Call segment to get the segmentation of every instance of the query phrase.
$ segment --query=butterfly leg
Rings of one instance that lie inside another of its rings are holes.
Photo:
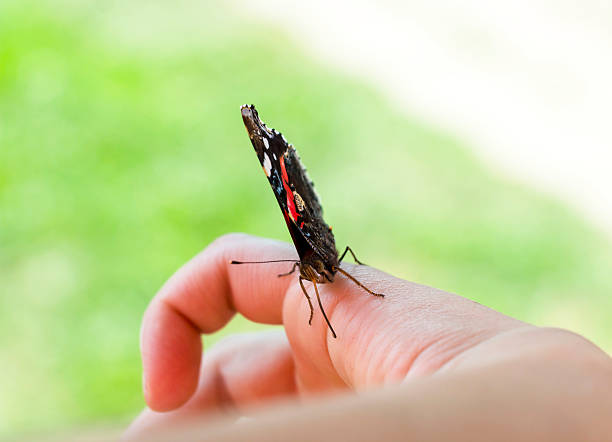
[[[295,262],[291,270],[287,272],[276,275],[279,277],[282,277],[290,275],[295,272],[296,268],[299,266],[299,262]]]
[[[347,272],[339,267],[334,267],[334,270],[339,272],[341,273],[350,279],[356,284],[372,295],[380,297],[384,297],[384,294],[376,293],[369,289],[361,283],[355,278]]]
[[[307,292],[303,283],[303,279],[300,275],[299,280],[299,282],[303,292],[308,302],[310,309],[310,315],[308,323],[311,325],[314,310],[313,307],[310,297]]]
[[[357,259],[354,253],[350,247],[348,246],[347,246],[341,256],[338,261],[340,263],[343,259],[348,251],[349,252],[350,252],[355,262],[360,265],[367,265]]]
[[[314,286],[315,291],[318,303],[318,304],[326,322],[334,338],[338,338],[326,314],[321,302],[317,286],[315,280],[311,280]]]

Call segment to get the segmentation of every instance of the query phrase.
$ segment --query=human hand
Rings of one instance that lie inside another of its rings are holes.
[[[370,390],[385,385],[400,384],[415,405],[425,396],[417,388],[434,388],[426,396],[441,399],[455,388],[454,399],[475,390],[464,387],[486,383],[509,387],[507,404],[534,403],[528,391],[518,394],[523,383],[517,372],[537,373],[538,386],[560,377],[562,386],[583,377],[582,369],[591,378],[612,385],[609,358],[586,340],[567,331],[538,328],[506,316],[460,296],[395,278],[371,267],[342,264],[366,286],[387,296],[383,299],[371,296],[339,274],[334,283],[319,286],[322,301],[339,338],[333,339],[320,313],[315,310],[312,326],[308,326],[309,307],[295,277],[276,278],[277,274],[286,271],[288,263],[235,266],[228,264],[233,259],[248,261],[291,258],[296,255],[290,246],[279,242],[242,235],[228,235],[217,240],[177,272],[158,293],[145,313],[141,335],[144,393],[149,408],[131,426],[128,437],[142,436],[190,417],[229,411],[234,415],[276,398],[300,397],[351,390]],[[201,334],[211,333],[223,327],[236,312],[256,322],[284,325],[286,335],[275,333],[240,336],[224,341],[202,357]],[[566,392],[558,388],[558,395],[545,398],[554,411]],[[591,398],[591,389],[582,387],[572,392],[574,399]],[[428,405],[437,411],[442,402],[435,401]],[[612,410],[609,398],[602,411]],[[599,415],[590,410],[588,416]]]

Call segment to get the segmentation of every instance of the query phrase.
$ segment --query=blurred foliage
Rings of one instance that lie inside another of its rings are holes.
[[[241,124],[239,104],[255,102],[264,120],[281,131],[296,145],[322,197],[328,222],[333,225],[339,247],[350,244],[364,260],[395,275],[456,292],[508,314],[540,324],[570,327],[583,333],[608,349],[612,348],[612,330],[605,318],[610,309],[612,253],[606,240],[559,203],[502,178],[475,159],[460,141],[401,114],[365,85],[328,70],[309,59],[280,31],[236,15],[224,6],[193,2],[50,2],[4,1],[0,5],[0,365],[4,368],[0,384],[0,433],[58,428],[104,421],[126,421],[143,406],[140,390],[139,323],[148,301],[174,270],[218,236],[234,230],[289,240],[286,228]],[[250,330],[255,326],[241,319],[223,331]]]

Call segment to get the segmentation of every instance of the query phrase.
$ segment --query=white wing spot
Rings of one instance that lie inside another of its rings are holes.
[[[264,171],[268,177],[270,176],[271,172],[272,165],[270,160],[267,154],[265,152],[264,154],[264,158],[263,165]]]
[[[269,149],[269,143],[267,138],[265,137],[261,138],[263,139],[263,143],[266,149]]]
[[[277,158],[277,157],[275,153],[273,153],[273,157],[276,162]]]

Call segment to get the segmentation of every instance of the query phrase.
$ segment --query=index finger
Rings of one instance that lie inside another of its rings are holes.
[[[183,404],[193,393],[197,386],[202,347],[200,333],[212,333],[224,326],[236,312],[256,322],[275,324],[281,324],[284,297],[291,282],[291,278],[269,278],[273,272],[281,273],[286,270],[287,264],[277,263],[257,265],[231,266],[229,260],[253,261],[275,259],[297,259],[295,252],[285,243],[257,238],[242,234],[230,234],[219,238],[175,273],[160,290],[146,310],[141,331],[141,350],[143,365],[143,385],[146,401],[150,408],[159,411],[171,410]]]

